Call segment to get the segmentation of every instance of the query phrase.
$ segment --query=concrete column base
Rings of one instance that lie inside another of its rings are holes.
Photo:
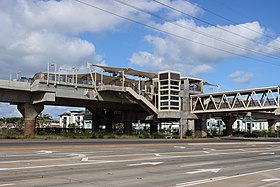
[[[182,124],[182,130],[183,132],[182,133],[184,137],[186,135],[186,131],[189,130],[193,131],[192,132],[192,136],[196,135],[195,134],[195,121],[193,120],[185,119],[181,119],[180,122],[180,127]]]
[[[195,122],[195,136],[198,137],[207,137],[207,128],[206,121],[207,123],[206,119],[196,119]]]
[[[92,120],[92,132],[98,132],[99,130],[99,126],[97,122],[93,119]]]
[[[18,104],[17,108],[23,116],[24,118],[24,135],[33,135],[35,134],[36,118],[39,114],[43,111],[44,107],[43,105],[38,105],[40,104],[33,105],[28,103],[24,103],[22,104]]]
[[[226,127],[225,134],[223,135],[228,136],[232,136],[233,134],[232,126],[233,124],[236,120],[236,118],[234,117],[222,117],[222,121],[226,124]]]
[[[35,135],[36,120],[34,119],[24,119],[24,135]]]
[[[128,135],[132,134],[132,123],[127,121],[125,122],[124,123],[124,133]]]
[[[277,120],[271,119],[266,120],[268,121],[268,126],[269,130],[271,133],[275,133],[275,129],[276,121]]]
[[[153,134],[158,132],[158,124],[156,123],[151,123],[150,126],[150,134]]]
[[[110,124],[106,124],[106,132],[113,132],[112,127],[113,124],[111,122]]]

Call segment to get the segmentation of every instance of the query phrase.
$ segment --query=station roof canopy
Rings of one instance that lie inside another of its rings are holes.
[[[120,73],[124,72],[124,74],[129,75],[136,76],[144,78],[150,78],[150,79],[158,77],[159,76],[155,73],[154,73],[139,71],[129,68],[118,68],[105,66],[97,65],[92,65],[94,66],[102,69],[106,72],[111,73]]]

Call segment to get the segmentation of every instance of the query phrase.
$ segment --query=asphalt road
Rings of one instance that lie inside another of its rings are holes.
[[[251,187],[280,186],[280,142],[273,142],[234,140],[210,140],[205,139],[201,140],[111,140],[94,140],[30,141],[0,141],[0,187],[5,186],[89,186],[97,187],[106,186],[158,186],[162,187],[167,186],[179,187],[192,186],[226,186]]]

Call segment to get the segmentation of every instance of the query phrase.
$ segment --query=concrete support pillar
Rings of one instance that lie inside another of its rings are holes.
[[[112,125],[114,124],[110,123],[107,123],[106,126],[106,132],[112,132]]]
[[[132,134],[132,122],[135,121],[136,121],[136,114],[130,111],[126,111],[122,114],[124,114],[124,133],[130,135],[128,134]]]
[[[36,118],[39,114],[43,111],[44,107],[43,105],[37,105],[39,104],[34,105],[27,103],[22,103],[24,104],[19,104],[18,103],[17,108],[23,116],[24,120],[24,135],[33,135],[35,134]]]
[[[185,136],[187,130],[191,130],[193,132],[192,135],[193,137],[195,134],[195,120],[191,119],[180,119],[180,128],[182,125],[182,135]]]
[[[106,117],[106,132],[112,132],[112,127],[114,119],[114,111],[112,110],[108,111],[107,110]]]
[[[207,123],[206,125],[207,121],[206,118],[198,118],[200,119],[196,119],[195,122],[195,136],[198,137],[206,137],[207,135]]]
[[[104,109],[97,109],[89,108],[90,112],[91,110],[92,116],[92,132],[98,132],[99,130],[99,125],[103,115],[102,116],[103,110]]]
[[[128,135],[132,134],[132,122],[129,121],[125,121],[124,124],[124,133]]]
[[[158,124],[153,122],[154,123],[150,123],[150,133],[151,135],[158,132]]]
[[[235,117],[231,117],[227,116],[228,117],[222,117],[222,121],[226,124],[225,134],[223,135],[228,136],[232,136],[233,132],[232,131],[232,127],[233,123],[237,120],[236,119]]]
[[[267,120],[268,122],[268,126],[269,130],[271,133],[275,133],[275,126],[277,121],[273,119],[269,119]]]
[[[92,120],[92,132],[98,132],[99,130],[99,126],[98,122],[96,118],[96,115],[95,117],[93,113]]]

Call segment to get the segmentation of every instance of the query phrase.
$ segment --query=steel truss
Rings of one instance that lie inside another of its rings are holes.
[[[191,106],[191,113],[209,113],[226,112],[245,111],[264,110],[262,111],[273,110],[279,108],[280,101],[279,94],[279,86],[276,87],[262,88],[246,90],[235,91],[215,93],[211,94],[206,94],[192,95],[190,96]]]

